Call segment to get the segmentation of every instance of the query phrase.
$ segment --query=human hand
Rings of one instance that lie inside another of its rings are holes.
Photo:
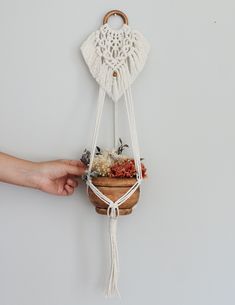
[[[77,178],[84,174],[86,168],[84,164],[80,161],[74,160],[57,160],[53,161],[42,162],[38,163],[33,173],[33,179],[35,182],[35,187],[45,192],[57,195],[65,196],[73,194],[74,190],[78,185]]]
[[[0,182],[4,182],[27,187],[36,188],[48,193],[65,196],[73,193],[78,184],[77,178],[84,174],[86,167],[81,161],[73,160],[59,160],[43,162],[33,162],[17,158],[0,152]]]

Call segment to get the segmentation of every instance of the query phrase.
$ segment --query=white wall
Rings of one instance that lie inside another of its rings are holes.
[[[235,301],[234,290],[235,256],[234,235],[234,185],[235,177],[234,98],[235,46],[234,42],[235,6],[233,0],[163,1],[146,0],[142,1],[117,1],[41,0],[0,0],[0,149],[5,152],[35,161],[59,158],[79,158],[83,148],[89,144],[94,120],[97,86],[91,77],[81,57],[79,47],[88,34],[99,27],[104,13],[113,8],[119,8],[129,15],[131,25],[141,30],[151,43],[152,49],[146,68],[133,86],[141,150],[149,170],[149,177],[142,189],[142,199],[132,216],[120,218],[118,234],[121,266],[120,288],[122,300],[106,300],[103,296],[107,267],[108,252],[106,236],[107,219],[96,214],[86,197],[84,188],[80,188],[71,198],[59,198],[38,191],[0,184],[0,305],[78,305],[122,304],[197,305],[233,305]],[[104,137],[108,138],[112,134],[103,128]],[[110,115],[111,107],[108,103],[106,114]]]

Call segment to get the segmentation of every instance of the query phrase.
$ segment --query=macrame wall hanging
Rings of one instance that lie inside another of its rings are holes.
[[[81,50],[86,63],[92,75],[99,85],[99,91],[97,105],[97,114],[91,150],[85,150],[81,159],[88,167],[87,173],[85,178],[87,185],[88,195],[90,200],[96,207],[97,213],[109,216],[109,230],[111,257],[111,263],[109,279],[107,287],[106,295],[109,296],[119,295],[117,283],[119,270],[118,253],[116,231],[118,215],[126,215],[131,213],[139,198],[141,181],[146,175],[146,169],[141,161],[137,136],[134,112],[134,106],[131,89],[131,85],[144,66],[146,61],[149,50],[149,46],[147,42],[140,32],[131,29],[129,25],[127,16],[123,12],[114,10],[107,13],[103,19],[103,24],[100,29],[92,33],[82,45]],[[110,150],[104,150],[97,146],[99,131],[104,104],[106,100],[106,95],[113,101],[114,109],[114,147]],[[118,133],[118,104],[124,100],[129,126],[129,131],[133,156],[131,157],[123,154],[124,149],[128,148],[128,145],[123,143]],[[108,18],[113,15],[119,15],[123,20],[123,26],[119,29],[113,29],[108,23]]]

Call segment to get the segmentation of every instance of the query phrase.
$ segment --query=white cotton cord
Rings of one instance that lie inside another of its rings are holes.
[[[102,117],[103,107],[105,99],[105,93],[104,89],[100,87],[99,89],[99,93],[97,105],[97,113],[95,127],[93,137],[91,153],[89,166],[88,171],[88,176],[89,178],[91,173],[93,161],[94,159],[97,142],[99,129],[100,125],[101,117]]]
[[[140,185],[141,184],[141,180],[140,179],[136,181],[136,182],[125,194],[116,201],[114,202],[111,200],[106,196],[93,184],[91,179],[88,179],[87,182],[87,186],[91,188],[91,189],[95,194],[95,195],[109,206],[108,209],[109,212],[109,209],[115,209],[119,208],[120,205],[124,203],[127,199],[131,197],[131,196],[137,189]],[[110,216],[110,213],[107,213],[108,216]]]
[[[110,266],[110,270],[109,279],[107,287],[106,294],[105,292],[106,297],[110,297],[119,296],[120,298],[120,294],[118,288],[119,267],[119,258],[118,254],[117,237],[117,217],[110,217],[109,220],[109,229],[110,249],[110,259],[111,257]]]
[[[140,157],[139,148],[137,133],[135,118],[134,111],[134,105],[132,95],[131,88],[128,88],[127,91],[128,97],[129,109],[131,114],[132,126],[133,126],[132,131],[135,143],[136,161],[137,170],[139,178],[142,179],[142,170]]]
[[[133,103],[131,99],[131,97],[129,89],[127,91],[127,101],[126,99],[127,104],[127,108],[129,107],[130,116],[131,120],[131,123],[133,127],[131,130],[132,130],[132,134],[134,143],[135,157],[135,163],[137,170],[138,176],[141,180],[142,176],[141,163],[140,158],[138,142],[136,131],[136,127],[134,113],[132,105]]]
[[[137,180],[137,182],[122,196],[114,203],[117,204],[118,207],[133,195],[136,190],[137,190],[141,183],[141,180]]]
[[[118,136],[118,101],[114,102],[116,101],[113,102],[114,106],[114,148],[117,148],[118,146],[119,137]]]
[[[137,172],[137,179],[142,180],[142,171],[140,157],[138,141],[136,130],[136,126],[134,110],[133,101],[131,92],[131,88],[130,87],[125,91],[124,92],[124,97],[126,106],[127,114],[129,124],[131,143],[132,143],[132,147],[134,158],[135,165]],[[128,78],[127,73],[125,73],[122,77],[123,81],[127,81],[126,78]]]
[[[93,191],[95,195],[108,205],[107,212],[108,217],[109,215],[109,230],[110,250],[111,254],[110,259],[110,270],[109,279],[106,292],[106,297],[120,296],[118,288],[119,266],[118,256],[117,237],[117,219],[119,216],[119,208],[127,199],[131,197],[141,184],[142,180],[142,172],[140,158],[137,135],[136,132],[136,126],[134,112],[133,101],[130,88],[124,91],[124,96],[127,113],[128,120],[129,124],[131,141],[134,159],[137,172],[137,180],[135,184],[129,188],[127,192],[117,200],[114,202],[102,193],[92,182],[90,175],[95,154],[99,130],[103,109],[105,98],[105,91],[100,87],[99,93],[97,109],[97,114],[92,146],[91,155],[88,173],[87,186]],[[117,145],[118,138],[117,131],[118,133],[117,119],[118,113],[117,102],[114,102],[114,131],[115,145]]]
[[[137,170],[139,180],[140,179],[142,179],[142,171],[140,157],[138,141],[138,137],[137,136],[135,119],[133,101],[131,92],[131,88],[128,88],[127,91],[127,103],[129,104],[129,108],[131,120],[132,121],[131,123],[133,127],[131,130],[133,135],[135,148],[134,147],[136,159],[135,158],[135,163]]]
[[[128,120],[129,124],[130,131],[130,135],[132,147],[134,160],[136,169],[139,177],[140,172],[139,171],[139,161],[137,149],[135,138],[134,134],[132,130],[133,123],[130,110],[129,107],[129,101],[127,93],[125,91],[124,95],[126,107]]]
[[[94,186],[89,176],[87,183],[96,196],[108,205],[107,214],[109,217],[109,229],[110,251],[110,270],[109,279],[106,292],[106,297],[120,296],[118,288],[119,266],[118,250],[117,241],[117,219],[119,215],[119,206],[132,196],[137,189],[140,185],[142,180],[142,173],[139,153],[134,114],[133,103],[131,93],[128,88],[124,93],[128,119],[133,152],[136,167],[138,175],[136,183],[122,196],[114,202],[106,196],[95,186]],[[104,100],[104,96],[101,94],[98,100],[98,111],[97,120],[94,137],[91,164],[91,166],[94,158],[97,141],[99,126],[102,113]],[[115,145],[117,142],[117,125],[116,127],[117,119],[117,102],[114,102],[115,136]]]
[[[125,102],[126,106],[129,125],[133,154],[136,168],[137,172],[137,182],[121,197],[115,202],[111,200],[101,192],[99,190],[92,182],[90,175],[94,158],[95,156],[95,152],[97,144],[97,140],[99,131],[100,123],[102,115],[105,98],[105,93],[104,89],[100,87],[99,92],[98,102],[97,109],[97,114],[92,147],[89,167],[88,171],[88,175],[87,184],[92,190],[96,195],[99,198],[107,204],[112,208],[118,207],[128,199],[134,193],[141,183],[142,179],[142,174],[140,158],[136,129],[135,118],[133,106],[133,101],[130,87],[124,93]],[[121,69],[120,71],[122,79],[126,80],[126,74],[122,75]],[[116,113],[118,109],[116,108],[115,114],[117,120],[117,113]],[[117,102],[114,102],[117,107]],[[115,127],[116,131],[117,129],[116,125]],[[117,141],[117,135],[116,138]]]
[[[114,202],[106,196],[92,183],[92,179],[88,175],[87,185],[93,191],[95,195],[108,205],[107,214],[109,217],[109,229],[110,251],[111,252],[110,259],[110,270],[109,279],[106,292],[106,297],[120,296],[118,288],[119,266],[118,252],[117,241],[117,219],[119,215],[119,209],[120,205],[133,195],[140,185],[142,180],[142,175],[139,155],[137,137],[135,129],[134,111],[131,105],[133,102],[131,98],[130,93],[125,91],[124,95],[125,99],[130,130],[131,139],[134,158],[138,175],[136,183],[122,196]],[[91,158],[89,168],[89,174],[91,171],[92,165],[95,155],[95,150],[96,148],[100,122],[102,114],[105,97],[105,94],[101,88],[99,92],[97,115],[96,124],[93,139]],[[116,121],[115,124],[115,143],[117,143],[117,130]],[[115,121],[117,118],[117,108],[115,108]],[[117,106],[117,102],[115,102],[114,107]]]
[[[95,195],[108,205],[110,206],[114,204],[112,200],[111,200],[101,192],[100,192],[98,188],[93,184],[91,179],[88,179],[87,182],[87,184],[95,194]]]

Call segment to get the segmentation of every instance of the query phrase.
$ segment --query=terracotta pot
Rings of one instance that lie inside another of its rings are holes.
[[[113,201],[116,201],[130,189],[130,187],[136,183],[136,178],[117,178],[101,177],[91,179],[93,184],[106,196]],[[120,205],[119,210],[119,215],[127,215],[131,213],[133,208],[136,204],[138,202],[140,193],[140,188],[137,188],[135,192],[122,204]],[[90,201],[94,204],[96,208],[96,212],[103,215],[107,214],[108,205],[99,198],[95,194],[89,187],[88,189],[88,193]]]

